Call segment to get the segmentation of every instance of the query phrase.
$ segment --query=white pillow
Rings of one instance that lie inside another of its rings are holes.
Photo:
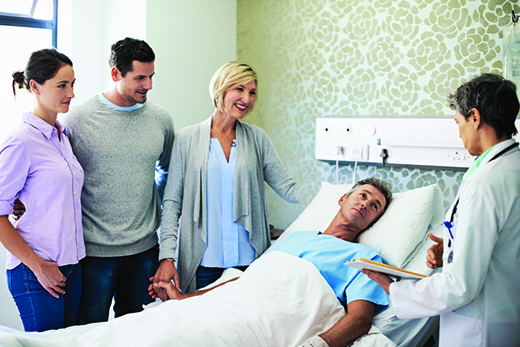
[[[426,238],[428,230],[442,222],[443,214],[442,198],[440,188],[436,185],[424,187],[401,193],[394,194],[393,201],[379,221],[360,235],[359,242],[372,247],[381,255],[385,262],[398,267],[403,267],[414,255]],[[334,185],[326,182],[322,182],[321,189],[312,201],[302,213],[288,228],[279,239],[294,231],[311,230],[324,231],[339,210],[338,202],[342,195],[349,191],[352,186],[351,184]]]

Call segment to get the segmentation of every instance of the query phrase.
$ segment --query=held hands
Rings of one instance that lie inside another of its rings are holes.
[[[155,276],[150,279],[153,283],[150,285],[149,290],[150,295],[154,298],[159,297],[163,302],[173,298],[167,293],[167,289],[163,285],[159,285],[159,283],[168,283],[175,286],[176,290],[180,293],[179,282],[179,277],[173,260],[167,259],[162,259],[160,265],[155,275]],[[172,278],[174,283],[171,283]]]
[[[429,268],[434,269],[443,266],[443,262],[442,258],[443,252],[443,238],[439,238],[435,236],[431,233],[429,233],[429,238],[436,243],[429,248],[427,252],[426,263]]]
[[[154,282],[154,276],[149,279],[153,282],[148,288],[150,296],[155,299],[160,298],[162,302],[172,299],[177,300],[181,300],[184,298],[184,294],[170,281],[164,282],[162,281],[158,282]],[[160,291],[166,295],[166,300],[162,299],[157,293]]]
[[[66,285],[66,278],[61,272],[55,262],[47,262],[43,261],[34,269],[32,269],[37,278],[38,281],[53,297],[58,298],[60,294],[65,294],[65,291],[61,288]]]

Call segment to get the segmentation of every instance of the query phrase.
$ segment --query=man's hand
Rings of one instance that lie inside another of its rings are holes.
[[[322,340],[330,347],[343,347],[348,345],[359,337],[367,333],[371,327],[376,305],[371,302],[363,300],[356,300],[349,303],[347,307],[347,314],[341,318],[338,322],[325,332],[319,335]]]
[[[394,282],[391,278],[382,273],[366,269],[362,269],[361,272],[368,276],[371,279],[378,283],[387,294],[390,294],[389,289],[390,284]]]
[[[172,279],[176,288],[180,293],[179,281],[179,277],[173,260],[169,259],[162,259],[160,265],[153,278],[153,285],[163,282],[169,283]],[[169,299],[166,289],[161,286],[155,287],[151,286],[155,295],[160,298],[163,302]],[[149,290],[150,294],[152,292]]]
[[[329,345],[319,336],[317,335],[306,341],[303,345],[299,346],[300,347],[329,347]]]
[[[11,215],[13,216],[14,220],[18,220],[26,211],[24,204],[17,198],[16,197]]]
[[[443,266],[443,262],[442,258],[443,252],[443,238],[439,238],[435,236],[431,233],[429,233],[429,238],[436,243],[429,248],[427,252],[427,260],[426,262],[427,266],[433,269]]]
[[[35,269],[31,269],[37,277],[38,281],[53,297],[58,298],[60,294],[65,294],[65,291],[61,288],[66,285],[66,278],[61,272],[55,262],[46,262],[42,261]]]

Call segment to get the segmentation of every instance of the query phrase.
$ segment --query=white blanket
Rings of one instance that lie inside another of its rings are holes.
[[[188,346],[298,346],[309,338],[328,329],[338,321],[345,313],[331,289],[317,270],[311,263],[288,254],[274,251],[263,256],[249,267],[238,280],[215,289],[204,295],[180,301],[172,300],[142,312],[117,318],[105,323],[98,323],[39,333],[25,333],[5,328],[0,328],[0,346],[9,346]]]

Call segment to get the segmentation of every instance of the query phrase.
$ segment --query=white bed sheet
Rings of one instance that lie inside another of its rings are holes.
[[[26,333],[0,328],[0,345],[7,346],[167,346],[297,346],[313,336],[327,330],[345,314],[333,292],[314,265],[304,260],[282,252],[271,252],[252,264],[237,281],[227,284],[201,296],[179,301],[172,300],[142,312],[117,318],[105,323],[99,323],[40,333]],[[374,332],[363,337],[355,346],[392,346],[393,344],[380,333]]]

